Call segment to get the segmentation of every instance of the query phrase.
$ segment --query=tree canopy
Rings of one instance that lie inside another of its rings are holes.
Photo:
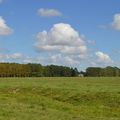
[[[113,77],[117,76],[115,77],[120,76],[120,69],[117,67],[113,67],[109,66],[104,68],[96,67],[88,67],[86,70],[86,76],[95,77],[101,77],[99,76],[104,77]]]
[[[25,64],[9,63],[0,63],[0,77],[61,77],[59,76],[67,77],[78,76],[78,72],[77,68],[72,68],[64,66],[60,66],[54,65],[43,66],[40,64],[31,64],[33,63]]]
[[[120,76],[120,69],[117,67],[113,67],[109,66],[104,68],[96,67],[90,67],[86,68],[86,70],[84,73],[83,71],[79,72],[77,68],[68,67],[66,66],[50,65],[44,66],[40,64],[30,63],[26,64],[10,63],[0,63],[0,77],[71,77],[80,76],[82,75],[88,77],[115,77]]]

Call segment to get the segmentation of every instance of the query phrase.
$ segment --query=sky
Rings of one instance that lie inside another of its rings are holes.
[[[44,65],[48,65],[52,64],[59,65],[64,65],[72,67],[76,67],[79,69],[85,69],[86,67],[93,66],[105,67],[106,66],[116,66],[120,67],[120,15],[120,1],[116,0],[98,0],[100,1],[94,0],[18,0],[0,0],[0,62],[6,62],[29,63],[40,63]]]

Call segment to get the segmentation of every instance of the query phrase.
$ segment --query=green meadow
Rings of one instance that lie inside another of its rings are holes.
[[[109,77],[103,78],[86,78],[75,77],[67,78],[59,78],[56,77],[52,78],[44,78],[40,77],[42,78],[0,78],[0,120],[120,120],[120,79],[119,77],[107,78]]]

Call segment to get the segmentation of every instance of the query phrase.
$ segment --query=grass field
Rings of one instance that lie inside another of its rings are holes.
[[[0,81],[0,120],[120,120],[120,78],[1,78]]]

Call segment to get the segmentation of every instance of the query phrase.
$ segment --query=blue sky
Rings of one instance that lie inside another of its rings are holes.
[[[98,1],[94,0],[37,0],[20,0],[22,1],[14,0],[1,0],[0,3],[0,48],[0,62],[21,62],[19,63],[35,62],[45,64],[54,64],[71,66],[80,68],[84,68],[88,66],[105,66],[109,65],[116,66],[120,66],[119,61],[120,63],[120,46],[119,48],[120,40],[120,1],[116,0],[102,0]],[[45,41],[42,40],[45,39]]]

